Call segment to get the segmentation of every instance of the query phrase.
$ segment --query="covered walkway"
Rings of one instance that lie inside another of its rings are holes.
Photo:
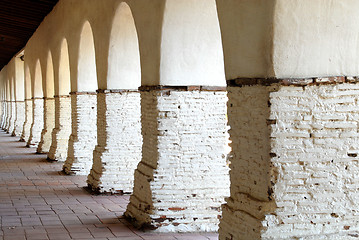
[[[121,239],[125,240],[146,239],[160,240],[165,239],[179,239],[188,240],[217,239],[218,235],[213,233],[197,234],[160,234],[141,231],[134,229],[122,216],[128,203],[129,196],[111,195],[92,195],[85,190],[86,176],[71,176],[61,173],[62,163],[51,163],[46,160],[47,156],[43,154],[36,154],[36,149],[25,147],[25,143],[19,142],[19,138],[13,137],[1,131],[0,136],[0,216],[1,224],[0,239],[7,240],[20,240],[25,239],[30,240],[51,239],[95,239],[102,240]]]

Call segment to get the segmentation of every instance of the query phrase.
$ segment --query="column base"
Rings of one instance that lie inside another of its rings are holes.
[[[25,100],[25,120],[22,133],[19,141],[28,142],[30,135],[30,131],[33,118],[33,100],[29,99],[27,100]]]
[[[114,193],[131,193],[133,189],[134,172],[141,158],[142,143],[141,126],[140,94],[138,91],[122,90],[108,90],[97,93],[98,111],[97,129],[98,131],[98,144],[93,152],[94,162],[87,181],[90,188],[94,191],[101,193],[109,192]]]
[[[184,87],[177,88],[169,87],[153,89],[142,87],[141,96],[142,125],[143,141],[142,159],[135,172],[134,190],[124,216],[132,220],[133,224],[138,227],[145,226],[154,229],[159,232],[214,232],[218,230],[218,225],[221,214],[220,206],[224,202],[224,198],[229,195],[229,181],[228,168],[226,160],[226,147],[228,143],[226,112],[226,104],[227,100],[226,91],[212,89],[207,91],[202,87]]]
[[[11,101],[10,103],[11,109],[11,116],[9,121],[9,125],[7,131],[7,133],[12,134],[13,130],[14,132],[16,117],[16,105],[15,101]]]
[[[231,196],[223,206],[223,217],[220,224],[219,240],[236,239],[351,239],[356,235],[359,228],[357,189],[359,185],[355,179],[359,168],[358,156],[359,152],[358,130],[359,120],[359,108],[358,104],[359,84],[357,80],[352,78],[336,77],[298,80],[285,79],[269,79],[237,80],[228,87],[228,111],[232,144],[231,165]]]
[[[40,142],[38,146],[37,151],[39,153],[48,153],[50,149],[52,141],[52,130],[54,129],[55,125],[55,100],[53,99],[45,98],[44,101],[44,111],[45,109],[44,116],[44,127],[41,133]]]
[[[21,136],[25,119],[25,102],[23,101],[17,101],[16,104],[16,116],[15,125],[14,129],[12,133],[12,136]]]
[[[27,142],[27,147],[38,147],[38,145],[41,139],[41,133],[44,126],[44,99],[42,98],[35,98],[33,101],[33,121],[31,125],[29,140]]]
[[[68,143],[71,132],[71,100],[70,96],[55,96],[55,127],[52,131],[52,141],[48,155],[48,160],[53,161],[65,162],[67,157],[68,147]]]
[[[95,93],[71,93],[72,111],[72,132],[69,139],[68,152],[67,158],[63,166],[63,170],[66,174],[89,175],[93,162],[93,151],[97,142],[97,129],[96,125],[97,117],[97,98]]]

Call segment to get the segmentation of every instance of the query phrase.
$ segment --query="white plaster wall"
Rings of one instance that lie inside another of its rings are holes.
[[[142,153],[143,157],[135,172],[135,180],[134,191],[125,215],[134,219],[137,225],[149,224],[155,227],[159,232],[169,232],[214,231],[218,229],[218,215],[221,215],[220,205],[224,202],[224,197],[229,195],[229,183],[228,168],[226,164],[227,123],[226,118],[226,105],[227,99],[226,92],[173,91],[167,92],[150,91],[141,93],[143,147]]]
[[[94,191],[101,192],[122,192],[129,193],[133,191],[134,172],[141,158],[142,145],[141,124],[141,119],[140,92],[127,92],[117,93],[97,93],[98,112],[97,129],[98,142],[93,154],[94,158],[91,171],[87,181]]]
[[[241,77],[265,77],[273,75],[271,54],[272,56],[273,19],[275,0],[216,0],[222,37],[225,63],[226,77],[229,80]]]
[[[356,76],[359,72],[359,49],[358,45],[359,29],[359,17],[357,13],[359,10],[359,2],[355,0],[277,0],[274,22],[275,22],[273,41],[274,42],[273,55],[273,64],[276,78],[289,77],[295,78],[297,77],[332,76]]]
[[[55,127],[52,132],[52,141],[48,156],[49,160],[54,160],[62,162],[66,161],[68,149],[68,143],[69,137],[71,133],[71,100],[70,96],[55,96]]]
[[[141,84],[141,77],[140,56],[137,31],[130,7],[126,3],[122,2],[118,8],[113,20],[113,25],[111,31],[108,64],[108,70],[107,89],[137,89]]]
[[[223,60],[219,26],[217,16],[216,8],[214,0],[205,0],[197,1],[193,0],[177,1],[170,0],[144,1],[127,0],[126,2],[132,11],[138,36],[141,63],[142,85],[157,85],[161,84],[174,85],[225,85]],[[93,31],[95,55],[97,59],[107,59],[103,61],[96,60],[98,88],[106,90],[109,71],[113,74],[111,68],[109,69],[108,63],[113,64],[109,52],[114,19],[121,2],[116,0],[97,1],[77,0],[60,0],[53,10],[44,20],[27,44],[25,48],[26,61],[32,75],[35,71],[35,64],[38,58],[42,65],[47,62],[48,52],[52,51],[53,59],[55,82],[59,79],[59,70],[62,40],[66,39],[69,47],[69,60],[72,83],[71,91],[81,91],[76,84],[75,79],[86,79],[85,74],[82,78],[78,66],[80,54],[80,37],[84,24],[87,20]],[[84,66],[84,74],[89,72],[92,68]],[[55,85],[55,95],[59,87]],[[182,11],[174,11],[175,7]],[[188,20],[183,22],[183,18]]]
[[[184,0],[180,1],[174,0],[167,0],[165,6],[161,40],[161,46],[160,85],[205,85],[226,86],[224,71],[223,54],[221,38],[215,0]]]
[[[16,76],[15,81],[15,89],[16,101],[23,101],[25,100],[24,77],[24,63],[20,58],[16,57],[14,61],[15,61],[15,71]]]

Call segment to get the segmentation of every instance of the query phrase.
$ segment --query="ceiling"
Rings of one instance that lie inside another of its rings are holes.
[[[52,9],[59,0],[0,0],[0,70],[11,60],[11,58],[22,49],[45,17]]]

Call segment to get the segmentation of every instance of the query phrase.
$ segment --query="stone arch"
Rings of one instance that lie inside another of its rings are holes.
[[[140,56],[137,32],[131,9],[126,2],[122,2],[118,7],[114,16],[110,38],[110,42],[108,64],[108,68],[107,89],[137,89],[141,84],[141,77]]]
[[[15,101],[16,98],[15,93],[15,81],[14,77],[11,77],[10,84],[10,99],[11,101]]]
[[[37,98],[39,97],[43,97],[42,80],[42,72],[41,67],[40,60],[37,60],[36,63],[35,67],[35,71],[33,85],[33,97]]]
[[[10,80],[8,77],[6,80],[6,100],[9,101],[11,100],[11,91]]]
[[[24,87],[24,63],[20,58],[16,58],[15,65],[15,76],[16,96],[16,100],[19,101],[24,101],[24,94],[25,96]]]
[[[221,36],[215,0],[186,0],[182,1],[172,0],[167,0],[166,2],[163,20],[161,48],[160,85],[201,85],[224,86],[226,85],[225,79],[223,54]]]
[[[70,69],[69,56],[69,52],[68,47],[67,40],[64,38],[61,43],[60,57],[59,66],[58,76],[57,83],[55,83],[55,94],[62,95],[69,95],[69,94],[71,90]]]
[[[48,54],[47,58],[46,73],[46,77],[45,81],[44,88],[45,97],[49,98],[53,98],[55,93],[54,92],[54,73],[52,57],[51,51],[49,51]]]
[[[94,40],[92,29],[90,24],[87,20],[83,25],[80,37],[79,52],[78,60],[77,87],[76,91],[83,92],[93,92],[97,90],[98,86],[97,80],[96,65],[95,51]]]
[[[31,79],[31,75],[30,71],[29,66],[26,65],[25,68],[25,99],[31,99],[32,97],[32,90]]]

